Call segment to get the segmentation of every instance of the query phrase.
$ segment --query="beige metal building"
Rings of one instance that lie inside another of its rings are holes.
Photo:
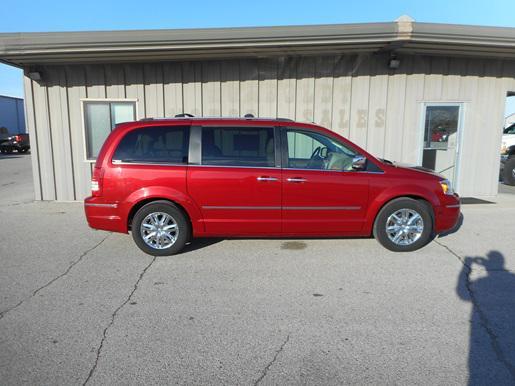
[[[443,173],[453,181],[462,196],[492,197],[497,194],[500,145],[506,95],[515,91],[515,28],[503,28],[417,23],[405,16],[389,23],[222,29],[0,34],[0,61],[24,68],[27,124],[31,135],[33,171],[36,199],[66,201],[83,199],[88,194],[92,163],[104,139],[116,123],[128,120],[188,113],[207,116],[241,116],[248,113],[264,117],[281,117],[318,123],[344,135],[377,156],[394,161],[424,165]]]

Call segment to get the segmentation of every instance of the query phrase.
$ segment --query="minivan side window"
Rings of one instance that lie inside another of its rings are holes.
[[[354,157],[358,154],[353,149],[329,137],[316,133],[307,131],[287,130],[287,136],[288,155],[287,164],[287,168],[344,171],[351,171]]]
[[[227,166],[271,167],[275,167],[274,136],[274,129],[270,127],[264,127],[260,128],[252,127],[202,127],[202,165]]]
[[[188,162],[189,130],[189,126],[152,126],[135,129],[127,133],[120,142],[113,156],[113,161],[131,162],[135,162],[186,164]]]

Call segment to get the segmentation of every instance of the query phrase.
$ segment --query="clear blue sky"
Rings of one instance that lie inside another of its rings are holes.
[[[10,0],[8,8],[3,7],[0,32],[143,29],[217,27],[283,25],[368,22],[392,21],[402,14],[407,14],[413,17],[416,21],[515,27],[515,0],[432,0],[428,1],[386,0],[361,1],[351,0],[263,0],[251,1],[198,0],[194,1],[154,0],[125,1],[93,0],[79,2],[67,0],[27,1]],[[0,64],[0,94],[23,97],[21,74],[19,70]],[[515,98],[509,98],[514,100],[509,107],[509,111],[515,112]]]

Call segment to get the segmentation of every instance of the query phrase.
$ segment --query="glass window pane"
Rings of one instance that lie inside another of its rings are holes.
[[[270,167],[275,166],[274,139],[273,128],[238,128],[211,127],[202,129],[202,164],[208,165]]]
[[[125,122],[133,121],[136,119],[135,114],[135,108],[134,103],[129,103],[117,102],[115,103],[111,103],[112,115],[112,123],[113,127],[117,124]]]
[[[449,146],[455,148],[456,144],[459,114],[459,106],[427,106],[426,108],[424,140],[424,147],[428,149],[447,149]]]
[[[111,130],[110,108],[108,103],[103,103],[89,102],[85,104],[86,141],[87,149],[87,158],[92,159],[97,157],[102,145],[109,134]]]
[[[354,150],[343,144],[329,137],[312,132],[288,130],[287,134],[288,148],[288,168],[324,170],[349,171],[353,170],[352,167],[353,159],[357,154]]]
[[[105,140],[116,124],[135,120],[135,102],[118,102],[100,101],[98,102],[86,102],[84,105],[86,140],[86,152],[87,159],[95,159],[97,156]]]
[[[288,149],[288,155],[290,159],[300,159],[309,160],[314,150],[318,147],[323,146],[320,142],[316,141],[313,137],[301,132],[287,131]]]
[[[177,163],[187,163],[187,159],[189,143],[189,127],[183,126],[160,126],[156,127],[149,127],[137,129],[127,133],[118,146],[112,159],[127,162]]]

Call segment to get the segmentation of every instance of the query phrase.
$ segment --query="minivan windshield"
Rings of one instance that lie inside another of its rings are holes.
[[[504,134],[515,134],[515,123],[513,124],[508,127],[504,129]]]

